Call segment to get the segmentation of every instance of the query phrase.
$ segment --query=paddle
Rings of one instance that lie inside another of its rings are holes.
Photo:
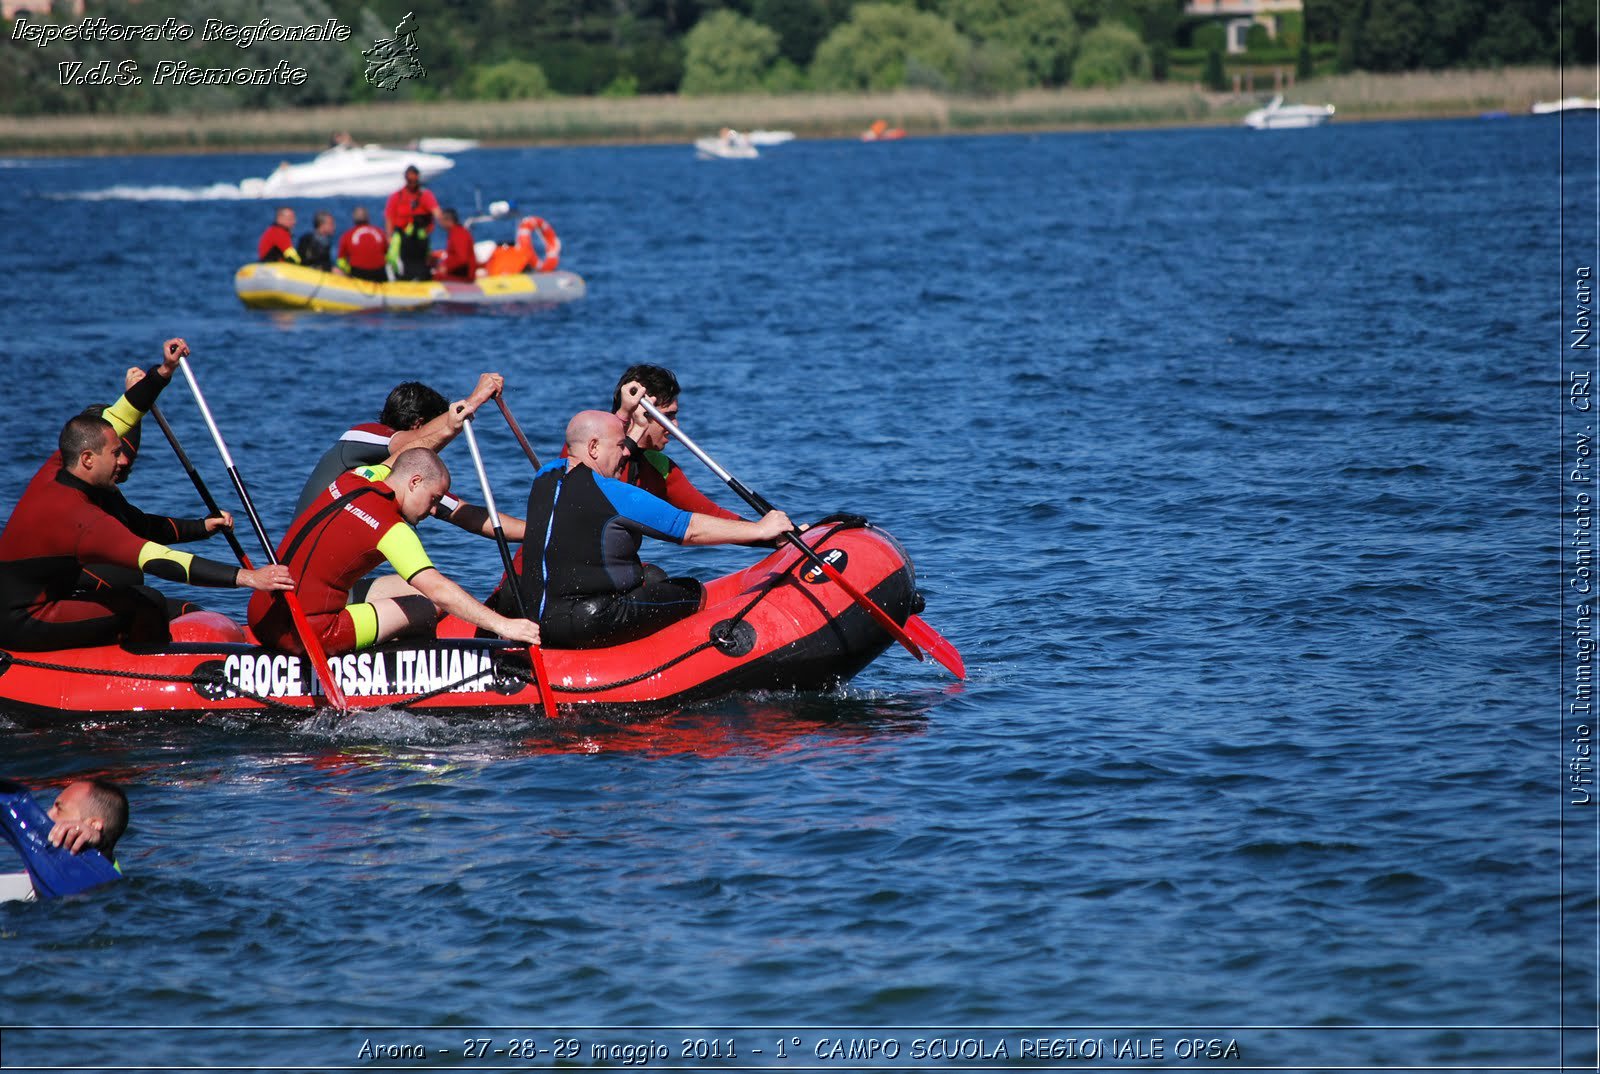
[[[494,398],[510,428],[536,470],[541,466],[540,461],[517,421],[511,413],[501,394],[496,394]]]
[[[527,609],[517,579],[508,541],[504,533],[501,519],[494,502],[492,491],[475,437],[470,416],[463,427],[484,496],[485,502],[502,560],[506,576],[505,585],[511,589],[520,617],[529,618]],[[559,715],[540,646],[531,644],[527,648],[546,715],[552,719]]]
[[[783,534],[785,538],[830,579],[838,585],[901,645],[920,660],[925,660],[924,647],[957,678],[965,678],[964,663],[955,647],[916,616],[909,617],[903,629],[885,611],[848,581],[830,564],[801,539],[796,531]],[[774,509],[771,504],[721,467],[646,398],[641,397],[640,404],[652,418],[661,424],[692,453],[755,510],[764,514]]]
[[[279,563],[272,544],[254,507],[252,501],[186,358],[180,358],[179,362],[231,479],[269,562],[275,565]],[[320,641],[312,630],[294,589],[280,592],[289,609],[293,626],[325,694],[341,714],[348,712],[348,702],[333,676]]]
[[[211,516],[221,515],[222,511],[201,476],[191,462],[172,429],[157,405],[153,404],[150,413],[158,424],[192,482]],[[250,561],[231,527],[224,527],[225,538],[242,566],[252,570]]]

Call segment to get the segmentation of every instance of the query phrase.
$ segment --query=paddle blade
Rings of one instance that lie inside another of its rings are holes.
[[[347,714],[349,709],[348,701],[332,674],[326,654],[312,629],[295,592],[285,590],[282,594],[287,604],[293,623],[309,660],[326,696],[341,715]]]
[[[965,680],[966,676],[964,661],[955,646],[941,635],[918,616],[914,615],[909,617],[905,625],[907,632],[911,638],[937,661],[959,679]]]
[[[811,554],[813,563],[838,585],[889,634],[920,661],[926,661],[926,656],[902,627],[898,624],[878,605],[843,577],[841,573],[823,558],[817,556],[792,533],[787,535]]]
[[[529,645],[530,661],[536,677],[542,702],[547,718],[557,718],[559,714],[540,645]]]

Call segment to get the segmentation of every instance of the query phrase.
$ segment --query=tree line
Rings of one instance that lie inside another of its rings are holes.
[[[1220,22],[1185,15],[1182,0],[215,0],[199,9],[189,0],[89,0],[86,16],[70,15],[61,4],[47,20],[70,24],[92,15],[116,24],[151,26],[167,19],[305,27],[335,19],[353,31],[343,42],[200,40],[53,41],[45,48],[17,38],[11,21],[0,25],[6,56],[0,64],[0,110],[14,114],[121,113],[297,107],[383,100],[487,100],[569,95],[687,94],[923,89],[960,94],[1002,94],[1030,87],[1109,86],[1132,80],[1196,79],[1203,59],[1205,80],[1223,89],[1226,63],[1296,63],[1303,77],[1323,72],[1596,63],[1594,5],[1528,0],[1305,0],[1305,11],[1283,17],[1276,40],[1255,28],[1247,54],[1225,58]],[[393,92],[376,89],[364,76],[363,50],[394,34],[407,15],[424,77],[407,79]],[[281,62],[299,68],[294,84],[229,81],[154,84],[148,74],[163,60],[183,60],[193,69],[269,68]],[[139,83],[81,84],[73,79],[107,61],[112,69],[147,73]]]

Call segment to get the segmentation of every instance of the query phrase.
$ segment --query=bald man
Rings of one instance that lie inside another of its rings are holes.
[[[290,527],[279,550],[279,558],[299,580],[297,590],[308,620],[329,655],[347,653],[399,635],[431,635],[442,612],[505,638],[531,644],[539,643],[539,627],[526,619],[506,617],[480,603],[433,565],[412,527],[430,513],[449,489],[450,473],[435,451],[417,446],[401,452],[390,465],[348,472],[331,481]],[[284,601],[264,597],[249,603],[249,623],[261,644],[295,654],[304,652]],[[396,573],[375,581],[360,602],[348,603],[352,586],[386,559]]]
[[[617,478],[631,451],[624,422],[613,413],[585,410],[574,417],[566,430],[566,455],[538,471],[529,498],[523,563],[516,578],[530,613],[538,621],[547,645],[558,648],[587,648],[618,644],[648,635],[699,610],[704,588],[692,578],[672,578],[640,561],[638,551],[644,535],[688,546],[769,541],[795,528],[787,516],[776,510],[754,522],[688,512]],[[499,599],[502,612],[514,598],[503,590]]]

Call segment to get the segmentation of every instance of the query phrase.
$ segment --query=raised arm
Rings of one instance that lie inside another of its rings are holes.
[[[445,412],[417,429],[396,432],[390,441],[390,462],[401,453],[411,447],[426,447],[437,451],[456,437],[460,432],[465,422],[483,404],[499,393],[504,384],[504,378],[499,373],[483,373],[470,396],[450,404]]]

